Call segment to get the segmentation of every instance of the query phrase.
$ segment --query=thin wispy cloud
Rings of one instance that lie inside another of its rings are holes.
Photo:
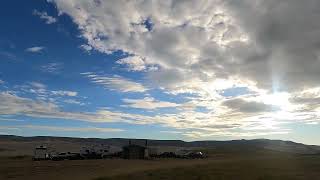
[[[60,73],[60,72],[63,68],[63,63],[53,62],[54,63],[50,63],[43,65],[42,65],[40,70],[43,72],[51,73],[56,74]]]
[[[1,117],[0,116],[0,121],[4,121],[13,122],[22,122],[25,120],[11,118]]]
[[[17,126],[17,128],[24,128],[40,130],[50,131],[54,131],[71,132],[94,132],[103,133],[116,132],[120,132],[124,131],[123,129],[109,128],[90,127],[82,127],[84,128],[78,127],[66,127],[48,126],[30,125],[26,125],[22,126]]]
[[[33,13],[33,15],[40,17],[41,19],[45,20],[45,23],[48,24],[52,24],[57,22],[57,19],[54,17],[47,14],[47,12],[41,12],[37,10],[34,10]]]
[[[63,101],[65,99],[63,98],[72,97],[78,97],[78,93],[77,91],[63,90],[52,90],[48,89],[48,86],[40,82],[28,82],[28,83],[21,85],[16,85],[15,88],[16,92],[19,93],[27,94],[35,96],[36,98],[41,100],[44,101],[54,101],[52,102],[59,100]]]
[[[128,69],[128,70],[133,71],[143,71],[147,69],[145,68],[147,68],[145,63],[142,58],[137,56],[132,56],[134,57],[129,57],[118,60],[117,63],[122,65],[126,65]]]
[[[44,52],[42,51],[46,48],[42,46],[33,46],[35,47],[31,47],[24,50],[27,52],[34,53],[39,53]]]
[[[77,96],[78,93],[73,91],[52,91],[50,92],[54,95],[63,96],[71,96],[72,97]]]
[[[33,130],[41,131],[54,132],[78,132],[85,133],[89,132],[105,133],[109,133],[122,132],[126,130],[113,128],[108,128],[90,127],[67,127],[51,126],[33,125],[18,125],[16,126],[8,126],[3,128],[3,130],[19,130],[19,131],[28,129]]]
[[[86,103],[77,100],[71,99],[67,99],[65,100],[64,101],[64,102],[70,104],[74,104],[82,106],[86,105],[84,104]]]
[[[79,47],[87,52],[90,52],[93,48],[91,46],[84,44],[80,46]]]
[[[3,59],[3,57],[10,60],[16,61],[18,58],[16,55],[10,52],[4,51],[0,51],[0,57],[2,57]]]
[[[124,92],[137,92],[139,93],[144,92],[148,90],[149,89],[140,83],[136,82],[133,81],[120,76],[115,75],[110,77],[110,76],[99,75],[92,72],[86,72],[84,73],[80,73],[90,79],[93,83],[100,85],[106,88],[106,89],[119,91]]]
[[[123,99],[123,102],[127,104],[128,105],[123,105],[123,107],[128,107],[142,109],[150,109],[148,110],[163,108],[172,108],[180,106],[180,104],[172,103],[173,102],[161,101],[155,100],[155,99],[150,97],[146,97],[142,99]]]
[[[44,84],[39,82],[33,82],[35,81],[28,83],[29,84],[33,87],[39,89],[45,89],[48,87]]]

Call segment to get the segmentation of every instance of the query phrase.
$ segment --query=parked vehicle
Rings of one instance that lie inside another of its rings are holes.
[[[193,152],[192,151],[188,149],[178,149],[175,153],[177,158],[188,158],[189,154]]]
[[[166,152],[162,153],[156,157],[163,158],[175,158],[178,156],[173,152]]]
[[[201,152],[190,152],[186,154],[181,158],[194,159],[200,159],[205,158],[205,155]]]
[[[51,155],[51,160],[59,161],[60,160],[67,160],[69,157],[68,153],[63,152],[59,152],[61,153]]]
[[[102,158],[110,158],[117,157],[121,157],[122,148],[114,146],[109,146],[106,148],[104,148],[102,154],[101,153]]]
[[[85,159],[79,154],[81,153],[74,153],[68,152],[67,154],[68,158],[66,159],[71,160],[80,160]]]
[[[101,159],[102,157],[102,152],[104,151],[103,149],[99,149],[95,147],[83,147],[80,151],[80,156],[85,159]]]

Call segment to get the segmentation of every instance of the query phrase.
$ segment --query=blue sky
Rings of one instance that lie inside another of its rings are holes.
[[[294,44],[298,35],[308,37],[313,35],[311,30],[292,31],[289,40],[276,41],[277,33],[259,33],[267,28],[283,28],[260,24],[260,20],[266,20],[265,14],[259,14],[252,21],[259,23],[253,27],[245,18],[249,14],[258,12],[245,9],[251,4],[246,1],[237,4],[227,1],[223,3],[218,1],[200,2],[157,2],[87,1],[63,0],[19,1],[4,1],[0,9],[0,21],[2,25],[0,29],[0,134],[10,134],[28,136],[46,135],[53,136],[91,137],[109,138],[113,137],[192,140],[219,140],[264,138],[292,140],[310,144],[320,144],[317,138],[320,126],[318,117],[320,113],[317,104],[320,94],[318,78],[314,77],[318,70],[314,57],[305,54],[318,52],[307,42],[303,43],[306,48]],[[292,8],[286,7],[280,13],[276,12],[274,16],[292,22],[289,15],[296,4]],[[269,5],[257,0],[257,8],[269,8]],[[302,65],[299,59],[306,59],[306,63]],[[308,15],[301,9],[302,16]],[[270,18],[271,23],[277,18]]]

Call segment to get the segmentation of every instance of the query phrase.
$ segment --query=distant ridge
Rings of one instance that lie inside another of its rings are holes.
[[[194,141],[188,142],[180,140],[158,140],[148,139],[148,146],[167,146],[190,147],[215,148],[230,150],[235,150],[250,151],[256,149],[266,149],[276,151],[295,153],[304,154],[320,154],[320,146],[311,145],[307,145],[290,141],[264,139],[244,140],[217,141]],[[105,144],[117,146],[123,146],[129,144],[129,138],[110,138],[106,139],[98,138],[87,138],[65,137],[39,136],[30,137],[26,137],[11,135],[0,135],[0,142],[26,142],[33,143],[31,142],[44,143],[58,143],[65,142],[63,143],[86,144]],[[131,139],[134,143],[139,144],[144,144],[145,139]]]

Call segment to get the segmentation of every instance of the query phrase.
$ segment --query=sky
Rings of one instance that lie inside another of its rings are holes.
[[[299,0],[189,0],[156,0],[152,1],[136,0],[38,0],[28,1],[9,0],[1,2],[0,11],[0,133],[25,136],[64,136],[73,137],[179,139],[188,141],[205,140],[255,139],[262,138],[288,140],[310,144],[320,145],[320,60],[320,1],[316,0],[303,1]]]

